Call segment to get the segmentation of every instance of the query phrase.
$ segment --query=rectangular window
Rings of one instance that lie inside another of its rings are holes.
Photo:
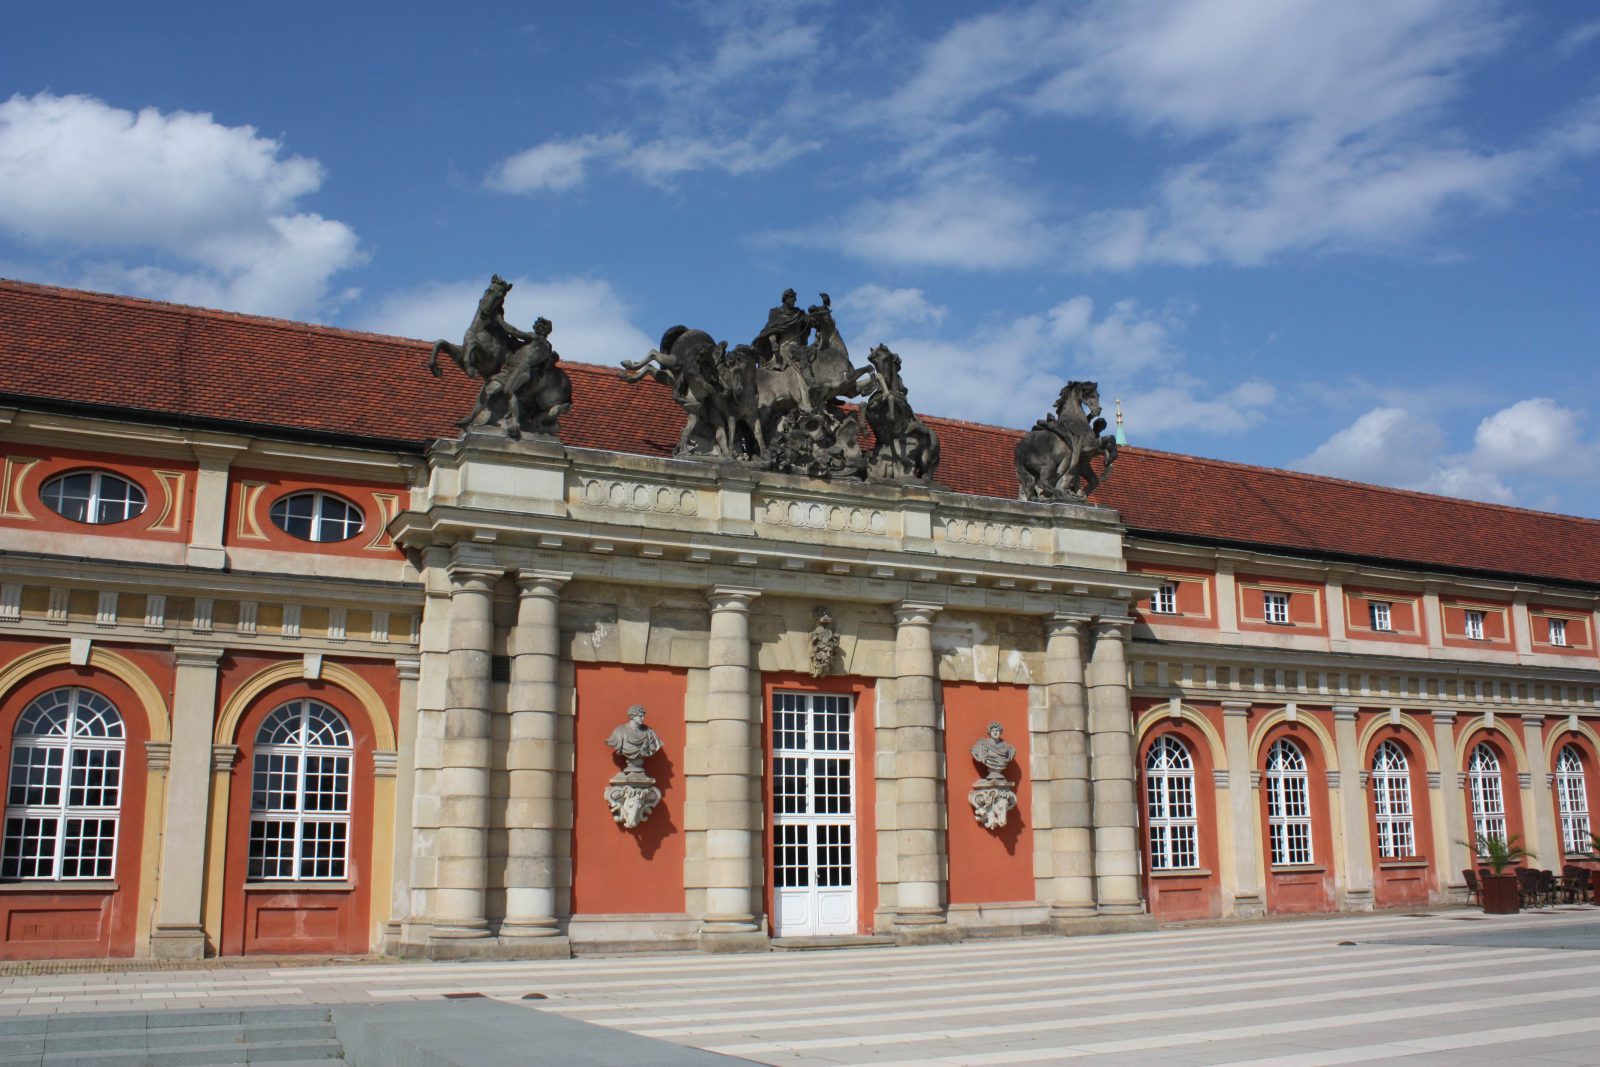
[[[1153,613],[1168,614],[1177,614],[1176,595],[1176,584],[1170,582],[1162,584],[1152,598],[1151,609]]]
[[[1289,611],[1289,594],[1268,592],[1264,596],[1264,616],[1266,622],[1277,624],[1288,624],[1290,620]]]
[[[1389,602],[1369,601],[1371,630],[1387,632],[1392,631],[1391,618],[1391,606]]]
[[[1566,620],[1562,619],[1552,618],[1548,620],[1549,626],[1549,643],[1553,646],[1567,646],[1566,627]]]
[[[1483,611],[1468,610],[1464,611],[1465,628],[1465,634],[1469,639],[1478,640],[1484,640],[1484,615]]]

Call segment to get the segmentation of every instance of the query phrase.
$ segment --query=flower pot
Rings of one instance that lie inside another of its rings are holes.
[[[1508,914],[1517,913],[1520,909],[1520,890],[1518,877],[1514,874],[1490,875],[1481,875],[1483,908],[1485,913],[1494,914]]]

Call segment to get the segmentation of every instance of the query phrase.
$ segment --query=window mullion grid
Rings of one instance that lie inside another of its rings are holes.
[[[303,843],[306,814],[306,771],[310,761],[309,732],[309,702],[301,710],[301,724],[297,754],[294,824],[293,857],[292,876],[294,880],[304,880],[303,857]]]

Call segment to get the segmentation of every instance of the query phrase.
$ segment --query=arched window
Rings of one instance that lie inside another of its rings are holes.
[[[1404,751],[1394,741],[1383,741],[1374,756],[1369,783],[1375,813],[1379,855],[1384,858],[1410,858],[1416,855],[1409,767]]]
[[[136,517],[145,511],[147,500],[144,491],[136,484],[118,475],[105,471],[81,470],[61,474],[45,482],[40,491],[42,500],[53,511],[73,521],[89,524],[113,524]]]
[[[1147,818],[1151,870],[1163,870],[1198,867],[1197,834],[1193,762],[1185,746],[1175,737],[1167,735],[1158,739],[1150,748],[1146,761]]]
[[[351,796],[352,736],[344,719],[332,707],[309,698],[285,703],[267,716],[257,732],[253,760],[248,880],[270,880],[338,880],[346,878]]]
[[[278,499],[269,510],[269,516],[274,525],[290,535],[303,540],[322,543],[344,541],[359,534],[364,526],[364,517],[357,506],[333,494],[319,491],[292,494]]]
[[[1507,831],[1500,762],[1496,752],[1486,743],[1481,742],[1474,747],[1469,760],[1468,778],[1474,823],[1474,839],[1494,837],[1506,841]]]
[[[1591,838],[1585,775],[1578,749],[1575,745],[1567,744],[1562,747],[1557,758],[1555,779],[1565,852],[1569,854],[1589,854],[1594,845]]]
[[[1280,739],[1271,746],[1266,767],[1266,778],[1271,861],[1274,866],[1312,864],[1313,858],[1308,782],[1305,757],[1297,745],[1287,739]]]
[[[52,690],[35,699],[23,710],[14,731],[6,809],[3,851],[0,855],[0,878],[54,880],[109,879],[113,877],[121,795],[125,732],[122,718],[110,701],[97,693],[77,686]]]

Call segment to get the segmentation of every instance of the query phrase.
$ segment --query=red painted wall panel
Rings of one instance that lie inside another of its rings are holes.
[[[1021,686],[946,682],[944,688],[949,858],[949,895],[951,905],[1030,901],[1036,897],[1033,864],[1031,785],[1028,772],[1030,756],[1029,750],[1027,688]],[[1006,826],[998,832],[983,828],[973,816],[967,795],[972,785],[987,772],[970,755],[971,746],[986,733],[990,721],[1001,722],[1004,740],[1017,747],[1015,762],[1005,773],[1017,784],[1018,807],[1009,816]]]

